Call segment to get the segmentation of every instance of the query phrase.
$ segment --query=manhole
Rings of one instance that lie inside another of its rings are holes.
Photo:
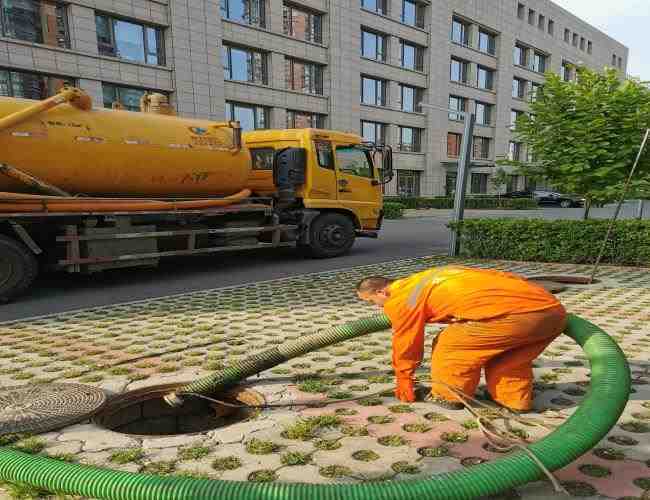
[[[198,433],[219,428],[245,420],[253,414],[256,409],[227,406],[191,396],[184,397],[184,405],[177,407],[169,406],[162,397],[187,383],[176,383],[146,387],[118,395],[109,400],[105,407],[93,420],[96,424],[116,432],[135,435],[173,435]],[[258,406],[265,403],[264,397],[258,392],[248,388],[236,388],[212,397],[228,403]]]
[[[562,292],[566,290],[566,286],[560,283],[556,282],[538,279],[531,279],[527,280],[534,283],[537,285],[542,287],[549,292],[553,294],[557,294]]]
[[[0,434],[30,432],[42,433],[61,428],[89,418],[105,404],[106,398],[104,391],[96,387],[78,384],[57,383],[53,384],[36,384],[8,387],[0,389]]]

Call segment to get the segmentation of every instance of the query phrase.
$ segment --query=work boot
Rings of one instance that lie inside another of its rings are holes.
[[[529,410],[521,410],[513,409],[504,405],[493,399],[491,395],[487,389],[485,389],[482,396],[479,398],[490,402],[516,415],[522,415],[528,413],[537,413],[534,409]]]

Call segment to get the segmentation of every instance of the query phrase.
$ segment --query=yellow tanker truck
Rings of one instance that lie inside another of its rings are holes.
[[[356,237],[377,237],[383,217],[381,185],[392,178],[392,152],[389,146],[363,143],[359,136],[335,131],[310,129],[268,130],[242,133],[237,122],[214,122],[176,117],[163,96],[154,94],[143,97],[140,113],[120,110],[93,109],[90,98],[80,89],[68,88],[44,101],[0,97],[0,300],[6,301],[28,290],[40,270],[50,269],[86,273],[133,266],[156,266],[161,258],[294,245],[316,258],[338,257],[350,251]]]

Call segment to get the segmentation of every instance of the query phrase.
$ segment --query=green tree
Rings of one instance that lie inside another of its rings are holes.
[[[494,172],[490,177],[490,182],[496,192],[500,195],[503,187],[507,185],[508,181],[508,174],[503,168],[499,167]]]
[[[531,104],[531,114],[522,116],[518,119],[514,133],[518,140],[526,144],[534,154],[532,161],[520,162],[500,159],[499,164],[515,165],[525,175],[542,178],[566,192],[582,195],[587,200],[585,219],[592,203],[603,203],[617,199],[630,172],[646,129],[650,127],[650,90],[647,85],[637,80],[620,80],[617,71],[607,68],[601,73],[580,66],[577,70],[577,81],[565,82],[556,74],[547,74],[545,84]],[[650,154],[647,149],[641,159],[629,193],[630,197],[647,195],[650,190]]]

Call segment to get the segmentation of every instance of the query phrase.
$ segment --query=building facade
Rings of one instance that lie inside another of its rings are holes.
[[[67,0],[0,0],[2,30],[0,40],[0,95],[44,99],[66,83],[77,85],[91,95],[97,105],[110,107],[115,101],[136,112],[143,91],[167,93],[180,115],[217,120],[238,119],[245,128],[317,127],[356,132],[370,141],[390,143],[395,149],[396,178],[386,189],[387,194],[434,196],[447,194],[454,187],[463,123],[453,110],[476,112],[477,118],[468,191],[479,194],[495,191],[490,181],[497,158],[522,158],[529,153],[512,139],[511,125],[518,114],[527,112],[536,88],[544,82],[544,71],[558,72],[568,79],[576,77],[571,65],[580,64],[599,69],[609,65],[626,74],[629,49],[548,0]],[[504,189],[523,189],[526,180],[512,175]]]

